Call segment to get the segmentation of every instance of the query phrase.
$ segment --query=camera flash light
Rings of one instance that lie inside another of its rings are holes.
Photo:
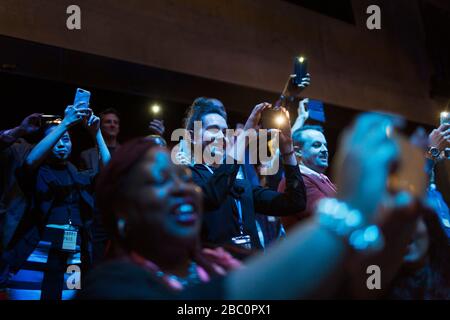
[[[449,112],[445,111],[444,111],[440,113],[440,123],[441,125],[446,123],[450,123],[450,116]]]
[[[281,115],[277,116],[275,119],[275,123],[279,126],[283,124],[284,124],[285,120],[285,117]]]

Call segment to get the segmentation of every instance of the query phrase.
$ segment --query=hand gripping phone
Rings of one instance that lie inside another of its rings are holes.
[[[89,107],[89,103],[91,94],[89,91],[79,88],[77,88],[76,92],[73,106],[76,108],[81,109],[88,109]],[[77,107],[78,104],[83,102],[84,104],[81,105]]]

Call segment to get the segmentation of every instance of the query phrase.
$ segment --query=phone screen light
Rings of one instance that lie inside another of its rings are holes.
[[[161,108],[160,105],[156,104],[153,104],[150,108],[150,112],[154,114],[159,114],[161,112]]]

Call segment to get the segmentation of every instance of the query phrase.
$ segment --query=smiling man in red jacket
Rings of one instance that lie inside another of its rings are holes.
[[[328,153],[327,142],[323,132],[323,128],[319,126],[314,126],[306,125],[296,130],[293,135],[293,141],[297,156],[302,177],[305,184],[307,196],[307,206],[305,210],[294,215],[281,217],[283,224],[287,230],[299,221],[311,216],[318,201],[324,197],[336,197],[336,187],[324,173],[328,167]],[[283,179],[280,183],[278,191],[283,192],[285,188],[285,180]]]

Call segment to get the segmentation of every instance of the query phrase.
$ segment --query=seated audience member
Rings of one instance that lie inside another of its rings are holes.
[[[301,211],[305,208],[305,189],[296,160],[292,143],[289,121],[287,121],[280,131],[280,150],[288,183],[285,193],[281,193],[259,186],[252,186],[245,176],[245,170],[233,160],[233,164],[217,163],[210,158],[201,159],[202,163],[196,163],[192,168],[194,182],[202,188],[205,211],[202,230],[202,240],[207,243],[218,245],[231,244],[236,244],[248,249],[262,248],[258,235],[255,219],[255,212],[267,215],[286,215]],[[223,151],[238,144],[228,141],[225,132],[228,126],[223,106],[219,100],[206,98],[197,98],[190,108],[186,122],[186,129],[193,131],[195,121],[201,122],[202,126],[200,135],[201,141],[193,142],[201,144],[203,154],[214,154],[216,158],[224,159],[228,155]],[[255,107],[246,123],[244,130],[253,129],[258,125],[263,111],[272,107],[267,103],[262,103]],[[243,163],[245,153],[245,149],[241,149],[238,156]],[[284,115],[288,118],[287,111],[283,109]],[[238,139],[245,136],[241,134]]]
[[[113,243],[110,261],[96,268],[83,278],[82,288],[78,293],[78,299],[303,299],[336,297],[345,279],[344,266],[359,257],[369,256],[382,249],[383,239],[376,225],[372,224],[382,213],[385,219],[394,219],[401,210],[406,214],[408,224],[414,224],[417,214],[408,203],[391,197],[387,192],[388,175],[391,167],[398,157],[398,147],[395,141],[386,135],[386,117],[375,115],[364,115],[358,118],[341,145],[346,161],[339,162],[338,170],[343,173],[338,182],[344,186],[337,195],[338,199],[322,199],[313,218],[293,228],[289,238],[275,246],[265,255],[256,255],[248,259],[244,268],[222,249],[203,251],[199,243],[202,214],[202,190],[194,184],[188,167],[174,165],[167,150],[146,139],[139,139],[125,143],[102,173],[97,186],[97,194],[99,206],[105,219],[105,224],[113,235]],[[399,254],[400,259],[412,234],[411,230],[397,234],[393,239],[403,247]],[[380,205],[390,199],[392,205],[381,212]],[[362,188],[373,175],[377,175],[368,188]],[[403,226],[396,221],[396,228]],[[371,237],[363,236],[370,231]]]
[[[65,290],[66,283],[65,278],[68,265],[81,265],[83,271],[89,266],[92,212],[94,203],[92,195],[92,188],[95,172],[79,172],[68,160],[73,146],[67,129],[84,120],[85,126],[97,143],[101,154],[101,160],[105,166],[110,156],[99,129],[99,118],[91,114],[90,109],[78,108],[82,105],[66,107],[64,119],[58,124],[51,124],[45,128],[45,136],[32,150],[27,157],[24,165],[18,173],[20,184],[32,202],[32,207],[25,215],[13,239],[15,247],[14,254],[15,265],[20,268],[10,280],[8,293],[11,299],[64,299],[74,292]]]
[[[32,148],[32,145],[23,139],[38,132],[41,126],[41,114],[36,113],[30,115],[23,120],[20,125],[12,129],[0,131],[0,292],[6,285],[9,274],[9,263],[3,259],[3,252],[8,249],[12,237],[29,203],[16,180],[15,173],[17,169],[22,165],[26,157]]]

